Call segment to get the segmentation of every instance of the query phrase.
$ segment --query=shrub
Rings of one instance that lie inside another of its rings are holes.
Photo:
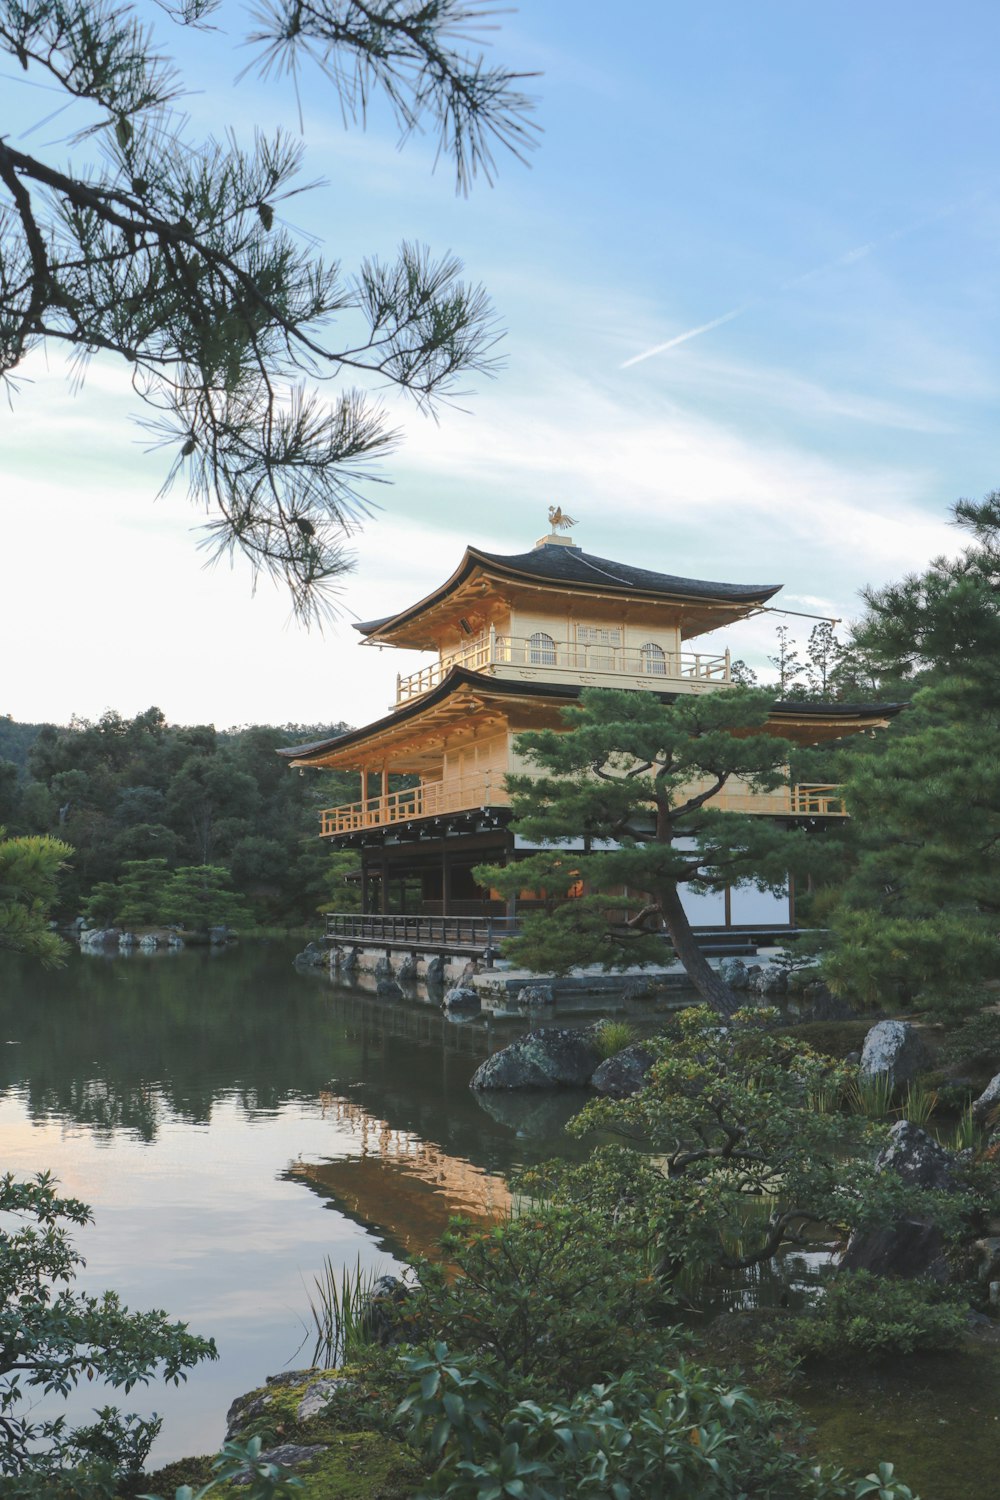
[[[459,1351],[475,1351],[504,1383],[529,1378],[560,1394],[577,1389],[584,1383],[617,1373],[648,1356],[657,1338],[653,1331],[661,1294],[638,1239],[624,1224],[618,1234],[610,1233],[607,1219],[573,1204],[528,1204],[523,1211],[487,1228],[456,1220],[441,1242],[444,1259],[459,1272],[449,1281],[438,1267],[425,1263],[419,1268],[421,1286],[402,1306],[404,1337],[441,1339]]]
[[[974,1016],[966,1021],[950,1036],[945,1039],[941,1047],[941,1055],[944,1060],[960,1067],[974,1067],[990,1069],[1000,1068],[1000,1013],[989,1011]]]
[[[725,1500],[752,1495],[758,1500],[827,1500],[878,1494],[882,1500],[912,1500],[911,1491],[894,1479],[891,1465],[882,1465],[879,1473],[847,1484],[841,1471],[825,1474],[799,1452],[804,1434],[800,1425],[785,1409],[753,1399],[745,1389],[728,1386],[716,1373],[680,1360],[674,1368],[627,1370],[616,1380],[579,1390],[564,1404],[538,1399],[511,1400],[472,1355],[454,1356],[440,1342],[430,1352],[405,1359],[413,1382],[398,1412],[410,1422],[410,1437],[436,1467],[422,1495],[457,1500],[561,1500],[581,1496],[652,1500]]]
[[[217,1358],[214,1343],[189,1334],[184,1323],[169,1323],[165,1312],[130,1313],[113,1291],[96,1297],[68,1290],[82,1259],[72,1247],[65,1225],[89,1223],[90,1211],[80,1200],[58,1197],[50,1174],[42,1173],[23,1183],[8,1174],[0,1180],[0,1341],[0,1474],[17,1477],[1,1481],[4,1494],[73,1497],[78,1500],[115,1495],[120,1476],[138,1473],[159,1427],[158,1419],[149,1422],[107,1406],[98,1412],[99,1424],[71,1431],[62,1420],[30,1421],[30,1400],[39,1393],[65,1395],[82,1379],[99,1379],[126,1391],[156,1375],[175,1384],[186,1377],[186,1370],[205,1358]],[[23,1401],[29,1401],[28,1415],[21,1414]]]
[[[790,1337],[791,1346],[797,1355],[832,1360],[882,1357],[953,1348],[966,1329],[967,1304],[932,1283],[877,1277],[861,1271],[852,1273],[842,1272],[830,1283],[823,1298],[809,1315],[797,1320]]]

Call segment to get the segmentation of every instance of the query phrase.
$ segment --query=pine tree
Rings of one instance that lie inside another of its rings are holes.
[[[883,1000],[920,998],[938,1005],[961,1003],[964,991],[997,974],[1000,963],[1000,883],[995,855],[1000,845],[1000,492],[980,503],[960,502],[953,514],[971,543],[958,558],[937,558],[925,572],[866,595],[868,614],[856,632],[859,645],[883,675],[917,688],[911,705],[871,754],[858,758],[848,773],[845,798],[863,847],[834,923],[837,944],[828,962],[831,978],[840,987]]]
[[[789,628],[782,624],[776,628],[778,645],[775,654],[768,657],[768,661],[776,670],[778,674],[777,688],[779,696],[783,698],[801,691],[802,686],[799,676],[803,669]]]
[[[518,735],[517,750],[543,773],[508,777],[516,831],[551,848],[506,868],[483,867],[476,877],[508,894],[527,887],[548,897],[551,910],[527,915],[521,938],[509,945],[508,956],[536,970],[561,970],[598,961],[610,967],[665,960],[662,925],[695,988],[716,1011],[731,1014],[739,1000],[700,951],[681,900],[681,887],[708,893],[745,880],[772,892],[784,890],[790,869],[807,860],[806,835],[764,816],[721,811],[711,803],[730,783],[752,793],[765,793],[788,783],[791,744],[765,731],[773,693],[737,688],[709,695],[682,697],[667,705],[650,693],[586,690],[578,706],[564,710],[565,728]],[[580,856],[559,845],[582,838],[589,852]],[[567,893],[582,879],[591,893],[568,900]],[[635,915],[636,896],[619,893],[645,893],[641,912]]]
[[[74,154],[23,150],[23,118],[0,126],[0,183],[8,200],[0,214],[0,378],[8,377],[36,346],[67,345],[82,361],[103,350],[128,362],[135,391],[151,410],[144,425],[175,454],[167,485],[182,477],[210,517],[206,542],[219,553],[243,552],[253,567],[286,579],[300,615],[312,616],[346,563],[343,540],[364,510],[357,483],[395,441],[380,407],[352,388],[327,401],[308,389],[314,378],[396,385],[427,408],[470,372],[491,370],[497,330],[484,290],[461,281],[459,262],[405,243],[394,264],[368,259],[353,276],[320,261],[281,221],[282,210],[301,191],[302,146],[286,135],[258,136],[252,147],[189,139],[175,110],[183,83],[133,6],[109,0],[47,0],[43,5],[0,4],[0,47],[32,82],[74,101],[87,122],[70,140]],[[255,11],[250,43],[261,78],[311,60],[329,82],[338,113],[361,120],[375,93],[387,98],[404,136],[428,126],[438,131],[439,153],[455,163],[458,187],[466,192],[476,175],[492,178],[496,146],[522,157],[534,142],[521,76],[486,64],[473,43],[491,13],[480,0],[328,0],[304,7],[295,0],[271,0]],[[206,46],[219,26],[219,0],[184,0],[149,10],[158,20],[202,27]],[[78,162],[84,142],[100,163],[85,171]]]

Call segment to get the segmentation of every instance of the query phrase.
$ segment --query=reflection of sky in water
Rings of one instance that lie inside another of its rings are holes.
[[[171,965],[74,963],[56,976],[8,965],[0,971],[0,1040],[19,1044],[0,1047],[0,1134],[5,1168],[22,1175],[49,1167],[66,1192],[91,1204],[96,1221],[74,1235],[86,1262],[76,1285],[90,1293],[113,1287],[133,1310],[161,1307],[219,1344],[220,1362],[197,1367],[179,1390],[158,1385],[109,1398],[127,1410],[158,1411],[166,1420],[152,1462],[217,1448],[231,1399],[278,1370],[309,1362],[308,1292],[327,1255],[337,1264],[392,1269],[402,1253],[429,1250],[452,1212],[485,1213],[506,1203],[503,1172],[530,1153],[540,1157],[560,1148],[558,1131],[519,1141],[515,1120],[499,1122],[478,1107],[467,1081],[491,1042],[444,1026],[439,1014],[389,1007],[306,983],[290,969],[291,948],[277,945],[208,964],[194,953]],[[78,1421],[110,1397],[92,1386],[72,1397],[68,1415]]]
[[[323,1204],[286,1177],[295,1161],[360,1151],[360,1140],[300,1101],[253,1121],[232,1101],[222,1101],[213,1110],[211,1131],[170,1121],[150,1146],[129,1139],[98,1140],[89,1130],[30,1125],[16,1099],[0,1104],[0,1120],[6,1168],[25,1175],[44,1163],[56,1170],[64,1190],[92,1204],[96,1222],[76,1234],[75,1242],[87,1261],[76,1282],[80,1289],[97,1292],[112,1286],[134,1310],[158,1305],[218,1342],[221,1361],[196,1368],[178,1392],[161,1385],[120,1399],[128,1409],[156,1409],[166,1418],[156,1457],[163,1459],[216,1447],[221,1442],[224,1413],[233,1397],[284,1366],[293,1365],[309,1314],[306,1290],[325,1258],[389,1268],[393,1263],[362,1227],[339,1213],[322,1212]],[[85,1414],[104,1399],[91,1387],[72,1399],[76,1414]]]

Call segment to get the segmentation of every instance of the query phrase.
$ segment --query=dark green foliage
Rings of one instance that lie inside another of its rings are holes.
[[[608,1236],[606,1219],[573,1203],[525,1204],[522,1211],[486,1229],[457,1221],[441,1241],[445,1262],[458,1270],[458,1279],[444,1278],[436,1267],[425,1264],[420,1269],[421,1290],[402,1304],[403,1332],[444,1339],[453,1349],[475,1351],[505,1384],[542,1382],[549,1390],[566,1393],[648,1358],[655,1341],[650,1328],[661,1296],[641,1241],[625,1224],[615,1236]]]
[[[1000,1071],[1000,1013],[994,1010],[984,1010],[980,1009],[978,1013],[966,1020],[943,1041],[940,1055],[948,1062],[961,1066],[971,1066],[991,1072]],[[995,997],[991,991],[988,996],[980,995],[980,1007],[986,1000],[993,1001]]]
[[[161,909],[163,921],[191,930],[201,930],[215,926],[245,927],[252,922],[251,914],[232,891],[227,889],[230,877],[225,869],[208,865],[181,867],[173,872],[163,892]]]
[[[514,1399],[471,1355],[456,1355],[440,1342],[431,1351],[403,1359],[413,1383],[398,1411],[410,1423],[410,1436],[437,1466],[420,1496],[464,1500],[569,1500],[588,1495],[624,1500],[836,1500],[876,1495],[883,1500],[913,1500],[911,1491],[894,1478],[891,1464],[863,1480],[848,1481],[843,1472],[826,1473],[800,1453],[804,1432],[792,1414],[683,1359],[660,1369],[628,1369],[612,1381],[578,1389],[567,1401],[554,1401],[544,1393]]]
[[[791,1351],[799,1357],[839,1361],[906,1356],[923,1351],[955,1348],[968,1329],[968,1307],[965,1299],[928,1282],[876,1277],[864,1272],[842,1272],[827,1284],[822,1298],[806,1317],[797,1320],[787,1339]]]
[[[550,912],[525,924],[525,935],[508,949],[513,962],[544,971],[595,962],[608,966],[665,960],[660,928],[668,931],[675,952],[706,1002],[728,1014],[739,1002],[700,953],[678,894],[682,884],[697,892],[719,891],[742,880],[772,892],[784,889],[790,870],[807,865],[812,850],[804,831],[786,829],[770,818],[719,811],[711,802],[731,781],[750,793],[766,793],[788,783],[792,745],[764,731],[774,697],[768,692],[736,687],[723,692],[681,697],[666,705],[650,693],[585,690],[578,705],[564,710],[565,730],[532,732],[518,737],[517,750],[540,768],[542,775],[508,777],[517,830],[530,840],[547,843],[584,838],[587,853],[582,859],[556,847],[503,869],[484,867],[476,877],[511,895],[526,886],[549,899]],[[568,888],[583,877],[593,895],[567,902]],[[625,922],[625,912],[640,905],[640,899],[608,896],[622,890],[642,894],[644,909]],[[619,912],[618,923],[609,925],[608,910]]]
[[[256,921],[271,925],[311,923],[318,907],[350,908],[356,892],[336,880],[336,872],[358,864],[353,856],[331,867],[328,848],[317,838],[319,810],[357,797],[357,777],[333,774],[300,778],[275,753],[276,748],[335,734],[341,726],[257,726],[218,733],[213,726],[171,727],[154,707],[130,721],[110,711],[95,722],[76,721],[67,728],[41,727],[30,746],[28,775],[14,787],[11,829],[33,833],[56,833],[74,848],[73,864],[61,877],[59,910],[67,918],[85,912],[94,920],[132,926],[153,925],[166,919],[157,906],[154,870],[209,864],[227,869],[241,901]]]
[[[84,907],[84,914],[94,922],[101,924],[119,924],[125,927],[132,927],[152,925],[162,921],[163,895],[171,878],[166,859],[157,858],[140,861],[125,861],[122,874],[117,881],[98,883]]]
[[[720,1028],[707,1010],[683,1013],[672,1036],[648,1044],[659,1054],[643,1088],[629,1099],[594,1101],[570,1125],[571,1132],[608,1131],[630,1138],[644,1149],[601,1146],[584,1167],[554,1163],[523,1178],[526,1191],[546,1192],[615,1223],[615,1233],[630,1232],[647,1245],[660,1272],[690,1291],[715,1270],[734,1270],[770,1261],[782,1245],[808,1243],[810,1228],[824,1225],[839,1232],[867,1228],[910,1214],[932,1217],[946,1237],[958,1238],[982,1202],[971,1185],[963,1192],[945,1195],[911,1187],[893,1173],[876,1173],[872,1161],[888,1130],[838,1107],[857,1070],[817,1053],[799,1039],[767,1028],[758,1011],[735,1017],[740,1024]],[[658,1154],[659,1165],[649,1159],[649,1148]]]
[[[44,726],[37,724],[18,723],[8,714],[0,715],[0,760],[15,764],[19,776],[25,773],[29,753],[32,746]]]
[[[0,1209],[5,1227],[0,1233],[0,1471],[5,1495],[108,1497],[115,1493],[116,1475],[140,1470],[158,1426],[109,1407],[99,1411],[99,1423],[70,1431],[62,1418],[39,1422],[31,1419],[30,1402],[39,1393],[64,1395],[81,1380],[99,1378],[126,1392],[157,1377],[178,1384],[194,1364],[217,1355],[213,1343],[188,1333],[186,1324],[169,1322],[164,1312],[130,1313],[113,1291],[97,1296],[74,1293],[69,1289],[82,1259],[72,1246],[67,1226],[87,1224],[90,1210],[77,1199],[59,1197],[50,1174],[42,1173],[23,1183],[8,1174],[0,1180]]]
[[[28,954],[49,966],[62,961],[63,945],[57,935],[49,930],[49,914],[56,900],[59,875],[72,851],[67,844],[48,836],[6,838],[4,829],[0,826],[0,948]]]
[[[856,757],[847,771],[846,798],[859,843],[855,868],[833,920],[836,942],[826,966],[834,987],[889,1004],[916,1000],[941,1012],[968,1010],[977,982],[996,975],[1000,955],[995,852],[1000,835],[1000,494],[992,494],[980,505],[960,501],[954,516],[970,542],[959,558],[937,558],[924,573],[866,595],[868,614],[856,633],[861,648],[884,675],[906,685],[914,704],[868,754]]]

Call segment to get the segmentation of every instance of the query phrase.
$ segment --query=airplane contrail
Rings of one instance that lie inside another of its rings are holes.
[[[985,195],[988,189],[981,189],[970,197],[946,207],[874,240],[855,247],[780,284],[778,290],[785,290],[801,284],[825,272],[859,262],[881,246],[896,242],[910,234],[950,216]],[[766,299],[762,297],[756,297],[723,315],[683,332],[628,359],[619,365],[622,370],[629,368],[736,319]]]
[[[747,303],[695,328],[690,329],[623,362],[619,368],[625,369],[630,367],[733,320],[739,317],[754,303]]]

